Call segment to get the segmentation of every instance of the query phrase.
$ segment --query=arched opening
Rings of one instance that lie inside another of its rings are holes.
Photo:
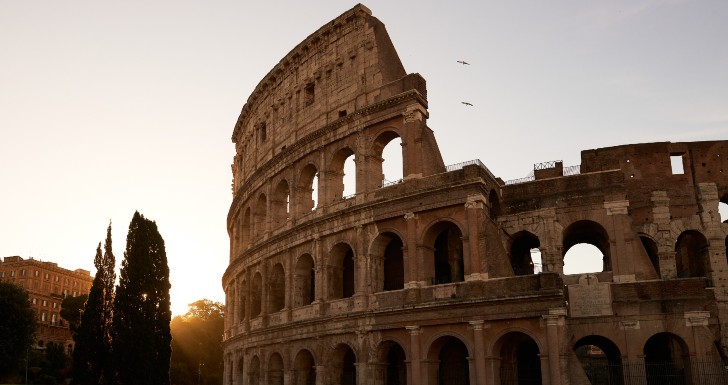
[[[331,299],[344,298],[349,298],[354,295],[355,283],[355,267],[353,250],[348,244],[340,243],[335,246],[331,251],[331,262],[329,295]]]
[[[290,191],[288,183],[286,180],[281,180],[275,189],[271,201],[272,221],[272,225],[274,228],[278,228],[284,225],[289,218],[290,208]]]
[[[318,170],[314,165],[310,164],[304,167],[300,175],[298,187],[298,192],[300,192],[300,196],[298,198],[298,212],[305,214],[315,209],[317,205],[318,197],[317,195],[318,191]]]
[[[311,353],[307,350],[300,350],[297,354],[294,360],[293,369],[293,384],[298,385],[316,385],[316,379],[315,362]]]
[[[678,278],[697,277],[706,277],[710,269],[708,251],[708,244],[707,240],[703,234],[694,230],[689,230],[682,233],[678,238],[675,247],[675,251],[676,265]]]
[[[542,385],[540,353],[538,346],[532,338],[524,333],[518,332],[511,332],[500,338],[498,343],[500,355],[501,363],[499,372],[501,385]]]
[[[606,271],[611,271],[611,264],[609,240],[606,230],[599,224],[595,222],[587,220],[582,220],[572,224],[565,229],[563,233],[563,249],[564,253],[563,262],[564,263],[563,270],[564,274],[579,274]]]
[[[265,194],[260,194],[256,202],[253,213],[254,217],[254,232],[256,239],[260,239],[265,235],[266,227],[267,203],[267,199]]]
[[[300,257],[296,263],[294,278],[294,290],[293,307],[298,307],[311,304],[315,299],[315,275],[313,258],[309,254],[305,254]]]
[[[356,193],[356,185],[355,170],[354,153],[350,148],[346,147],[338,151],[333,157],[326,175],[326,185],[329,190],[329,195],[333,202],[340,200],[345,197]]]
[[[498,194],[495,190],[491,190],[489,194],[488,199],[489,215],[491,219],[495,220],[498,215],[499,217],[501,208],[500,207],[500,203]]]
[[[274,352],[269,359],[268,380],[268,384],[273,385],[284,385],[284,373],[283,360],[280,354]]]
[[[533,274],[540,271],[540,241],[537,236],[527,231],[522,231],[514,234],[510,256],[513,272],[516,276]],[[534,261],[534,257],[538,254],[538,261]]]
[[[357,385],[356,361],[356,357],[352,349],[347,344],[341,344],[336,347],[333,353],[331,365],[333,372],[333,378],[337,379],[339,385]]]
[[[431,228],[428,234],[436,234],[431,238],[435,240],[432,245],[433,253],[434,271],[433,284],[443,284],[464,281],[464,272],[463,249],[462,234],[458,226],[450,222],[440,222]]]
[[[392,232],[385,232],[378,235],[374,240],[371,245],[369,254],[372,258],[375,265],[374,288],[374,292],[397,290],[404,289],[404,266],[403,243],[400,237],[396,234]]]
[[[592,385],[623,385],[622,361],[620,352],[617,346],[609,339],[601,336],[592,335],[580,339],[575,345],[573,349],[577,357],[586,376]]]
[[[285,306],[285,274],[282,265],[279,263],[272,268],[269,278],[268,286],[269,288],[269,310],[272,312],[276,312],[282,310]]]
[[[428,372],[429,382],[439,385],[470,385],[469,353],[467,348],[463,342],[457,338],[450,336],[445,336],[437,339],[430,348],[428,355],[428,359],[431,363]]]
[[[262,277],[260,273],[255,273],[252,283],[251,292],[252,301],[251,304],[251,317],[257,317],[261,315],[262,306]]]
[[[656,242],[651,238],[645,235],[640,235],[639,237],[645,251],[658,277],[661,277],[659,260],[658,247]]]
[[[690,383],[690,366],[687,346],[680,338],[670,333],[658,333],[647,340],[644,347],[644,351],[645,369],[647,381],[647,385],[652,385],[675,384],[686,385]]]
[[[380,368],[384,369],[379,372],[379,381],[386,385],[407,385],[407,370],[405,353],[400,345],[392,341],[388,341],[382,345],[379,361],[380,360],[381,365]]]
[[[240,358],[238,362],[236,381],[236,385],[242,385],[244,384],[245,376],[245,371],[244,358]]]
[[[380,175],[381,186],[396,183],[403,178],[403,149],[400,137],[395,131],[388,131],[379,135],[374,144],[373,154],[380,156],[381,162],[377,165],[372,165],[373,175]]]
[[[254,356],[251,361],[250,368],[248,372],[248,385],[263,385],[261,380],[261,376],[260,361],[258,356]]]

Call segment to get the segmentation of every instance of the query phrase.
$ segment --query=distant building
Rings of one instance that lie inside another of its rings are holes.
[[[36,314],[38,325],[34,347],[43,349],[49,342],[60,344],[71,350],[73,346],[72,334],[66,321],[61,318],[60,313],[62,300],[68,296],[74,297],[79,295],[88,293],[94,278],[88,270],[80,269],[70,270],[59,267],[57,263],[23,258],[19,256],[9,256],[0,261],[0,281],[15,283],[28,291],[30,303]]]

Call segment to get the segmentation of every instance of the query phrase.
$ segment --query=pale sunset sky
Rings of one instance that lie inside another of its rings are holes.
[[[226,219],[231,200],[232,131],[241,107],[256,85],[275,64],[310,34],[357,3],[339,0],[279,1],[94,1],[4,0],[0,2],[0,257],[16,255],[54,262],[68,269],[84,268],[94,273],[93,257],[111,219],[116,263],[122,260],[128,226],[135,209],[156,222],[166,243],[172,289],[173,314],[184,314],[189,303],[202,298],[224,301],[220,280],[230,258]],[[728,0],[507,1],[371,1],[364,3],[385,25],[407,71],[420,73],[428,81],[429,120],[447,165],[480,158],[495,175],[507,180],[525,177],[538,162],[563,160],[565,166],[580,164],[580,150],[642,142],[728,140]]]

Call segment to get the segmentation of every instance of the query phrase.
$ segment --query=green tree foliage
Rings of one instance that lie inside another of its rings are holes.
[[[69,296],[63,299],[61,305],[60,316],[68,322],[70,330],[76,333],[81,321],[81,315],[88,298],[88,294],[83,294],[75,297]]]
[[[166,385],[170,383],[169,378],[171,347],[170,320],[171,322],[169,270],[165,250],[164,241],[158,231],[156,223],[135,212],[128,230],[126,246],[114,303],[113,323],[114,359],[117,370],[117,380],[120,385]]]
[[[221,346],[223,330],[224,304],[206,299],[202,299],[190,304],[188,312],[182,316],[177,316],[171,321],[172,343],[172,356],[171,383],[175,385],[191,385],[195,384],[214,385],[222,385],[223,365],[223,356]]]
[[[14,374],[22,360],[26,359],[36,328],[36,321],[35,314],[30,305],[27,291],[12,283],[0,282],[0,382]]]
[[[111,328],[114,292],[115,275],[115,258],[112,251],[111,230],[111,224],[107,229],[107,233],[103,256],[101,252],[101,244],[98,245],[94,262],[97,271],[82,314],[80,324],[74,336],[76,344],[73,354],[73,384],[86,385],[101,385],[113,383],[114,375],[111,365]]]

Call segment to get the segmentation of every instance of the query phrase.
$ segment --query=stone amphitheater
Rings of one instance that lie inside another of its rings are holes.
[[[535,165],[533,177],[505,183],[478,160],[445,166],[432,130],[427,126],[428,111],[426,81],[418,73],[407,74],[384,26],[365,6],[357,5],[305,38],[264,77],[247,100],[234,127],[233,198],[227,220],[231,257],[222,281],[227,303],[223,341],[225,385],[313,385],[614,384],[727,384],[728,320],[728,223],[721,223],[718,205],[728,203],[728,141],[636,144],[581,151],[581,166],[568,168],[558,161]],[[564,273],[565,257],[570,248],[587,245],[597,250],[599,268],[583,273]],[[383,183],[383,148],[401,142],[402,180]],[[343,166],[352,159],[355,171],[345,179]],[[353,193],[345,194],[345,182],[356,185]]]

